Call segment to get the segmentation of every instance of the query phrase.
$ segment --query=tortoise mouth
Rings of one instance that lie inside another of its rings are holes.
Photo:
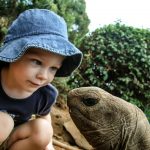
[[[73,120],[77,127],[80,131],[85,137],[92,146],[97,147],[104,144],[105,143],[109,143],[113,138],[114,140],[116,136],[115,135],[111,137],[112,136],[108,136],[111,131],[110,131],[104,127],[105,128],[100,128],[100,124],[88,118],[77,109],[75,108],[71,109],[69,109],[69,110],[71,117]]]
[[[83,131],[84,132],[90,131],[89,130],[89,129],[93,130],[97,130],[97,128],[99,124],[91,119],[92,118],[89,118],[78,109],[74,107],[69,109],[69,114],[70,112],[71,117],[77,126],[79,126],[79,129]]]

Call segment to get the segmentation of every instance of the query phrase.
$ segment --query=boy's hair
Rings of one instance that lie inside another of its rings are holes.
[[[0,61],[0,70],[4,67],[8,67],[10,63],[8,62]]]

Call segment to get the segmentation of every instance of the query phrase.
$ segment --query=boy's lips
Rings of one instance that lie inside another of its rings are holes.
[[[29,81],[31,85],[38,87],[42,86],[42,84],[37,83],[30,81]]]

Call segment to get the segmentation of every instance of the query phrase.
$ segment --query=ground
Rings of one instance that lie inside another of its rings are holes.
[[[82,138],[82,135],[75,130],[77,130],[76,127],[72,126],[72,123],[70,122],[73,122],[69,114],[69,110],[65,101],[64,100],[60,101],[60,100],[52,107],[51,114],[52,120],[52,124],[54,131],[54,135],[53,139],[61,143],[55,144],[54,145],[56,150],[78,150],[85,149],[81,146],[84,145],[84,146],[88,145],[87,140],[86,142],[83,136]],[[72,134],[76,135],[74,136],[72,136],[71,133],[71,132],[73,132]],[[63,146],[58,146],[60,144]]]
[[[67,131],[64,126],[64,123],[71,119],[70,114],[69,116],[69,111],[65,102],[62,101],[61,103],[60,101],[58,102],[53,106],[51,111],[52,123],[54,131],[54,139],[58,140],[59,141],[63,144],[68,145],[66,146],[72,146],[72,148],[71,147],[65,148],[61,148],[63,147],[57,146],[55,144],[55,149],[57,150],[68,150],[70,148],[70,150],[73,149],[73,148],[80,149],[80,147],[78,147],[71,135]],[[74,128],[71,129],[74,130]]]

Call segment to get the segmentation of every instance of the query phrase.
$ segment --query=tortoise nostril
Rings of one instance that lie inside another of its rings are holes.
[[[89,98],[85,99],[86,98],[82,99],[82,102],[87,106],[93,106],[99,102],[95,99]]]

